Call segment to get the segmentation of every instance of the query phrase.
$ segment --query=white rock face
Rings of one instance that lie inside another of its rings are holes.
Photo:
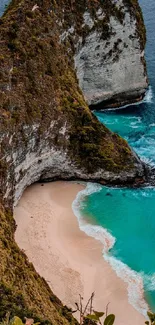
[[[109,26],[111,34],[109,40],[103,40],[101,34],[98,30],[93,28],[90,31],[83,44],[80,38],[76,48],[74,60],[80,87],[84,94],[86,100],[89,105],[98,104],[103,101],[105,102],[111,100],[114,102],[122,102],[128,100],[137,99],[143,96],[148,85],[147,82],[147,78],[144,66],[144,51],[141,50],[140,46],[140,42],[136,34],[136,21],[130,16],[129,12],[124,11],[125,16],[123,24],[120,23],[117,18],[111,15]],[[89,15],[86,12],[84,16],[85,25],[90,25],[90,20],[88,20]],[[102,10],[98,10],[97,15],[99,20],[105,16]],[[118,6],[120,6],[122,1],[118,1]],[[94,23],[91,21],[92,27]]]
[[[104,167],[97,169],[95,167],[93,172],[89,173],[83,167],[77,166],[75,161],[70,159],[67,148],[59,147],[53,145],[52,140],[55,132],[54,130],[56,121],[50,124],[50,126],[40,141],[38,143],[38,137],[39,123],[31,126],[24,125],[22,133],[23,131],[25,135],[25,140],[27,136],[26,146],[21,142],[18,147],[11,146],[8,151],[8,154],[2,157],[2,161],[6,161],[8,165],[7,176],[3,183],[1,184],[3,189],[3,199],[7,201],[10,198],[14,207],[16,205],[26,187],[37,181],[42,180],[67,179],[98,180],[103,179],[109,182],[116,181],[116,182],[121,180],[122,183],[134,178],[137,174],[138,169],[139,175],[143,175],[144,171],[141,162],[136,155],[135,168],[127,172],[123,171],[117,174],[112,172],[106,171]],[[59,140],[63,140],[65,144],[69,140],[66,121],[59,130]],[[12,137],[9,133],[5,135],[8,143],[12,141]]]
[[[86,25],[90,27],[91,29],[94,25],[94,22],[90,15],[90,13],[86,11],[83,16],[84,22],[82,27],[86,26]]]
[[[136,34],[136,21],[122,5],[124,0],[117,0],[117,7],[124,11],[124,21],[122,24],[115,16],[110,16],[109,25],[109,33],[110,37],[105,40],[102,36],[104,21],[107,18],[101,4],[94,15],[88,11],[88,8],[82,12],[81,29],[77,27],[76,20],[63,24],[63,17],[57,18],[57,23],[60,32],[59,43],[66,43],[65,48],[71,56],[75,49],[75,55],[74,59],[80,86],[89,105],[97,104],[103,101],[108,101],[119,102],[132,98],[136,99],[144,93],[147,86],[147,79],[143,61],[144,57],[144,52],[140,45],[140,42]],[[80,167],[79,160],[79,153],[70,148],[73,146],[70,129],[71,127],[69,119],[60,112],[56,112],[51,108],[51,114],[47,122],[43,121],[26,124],[27,122],[20,123],[16,127],[11,125],[6,131],[0,133],[0,145],[2,149],[0,153],[0,168],[2,168],[1,183],[1,191],[0,195],[4,200],[7,206],[16,205],[24,190],[29,185],[40,180],[67,179],[72,179],[76,178],[84,180],[92,180],[111,183],[121,183],[133,181],[137,177],[144,176],[144,167],[137,156],[132,153],[130,158],[133,158],[133,168],[128,171],[124,170],[117,172],[108,171],[107,166],[103,163],[98,167],[94,165],[94,170],[88,168],[88,161],[86,167],[84,163]],[[85,120],[78,121],[85,126]],[[12,91],[11,86],[8,91]],[[83,155],[81,159],[85,159]],[[116,3],[116,0],[111,1]]]
[[[94,170],[94,173],[88,173],[82,168],[78,168],[69,158],[66,151],[60,150],[55,149],[57,148],[44,147],[40,146],[36,152],[27,152],[25,159],[18,166],[18,157],[16,160],[16,166],[14,171],[15,175],[15,183],[13,203],[15,207],[16,206],[26,187],[42,179],[44,180],[63,179],[69,179],[74,178],[86,180],[97,180],[103,178],[108,181],[115,179],[115,181],[119,180],[126,181],[131,178],[132,179],[137,173],[136,169],[129,172],[122,172],[117,175],[111,172],[107,171],[103,169],[98,170]],[[10,183],[7,183],[4,198],[7,198],[11,190]],[[139,167],[141,170],[142,175],[143,173],[143,169],[139,163]]]

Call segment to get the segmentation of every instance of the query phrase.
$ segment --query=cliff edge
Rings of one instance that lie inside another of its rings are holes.
[[[144,54],[146,38],[146,33],[142,13],[137,1],[120,0],[116,1],[111,1],[107,0],[102,2],[96,2],[96,8],[95,12],[85,5],[83,12],[83,20],[81,26],[80,31],[73,20],[62,39],[65,39],[68,35],[72,38],[75,48],[74,60],[80,87],[88,104],[93,108],[98,109],[106,107],[117,107],[137,101],[142,100],[145,94],[148,84]],[[75,40],[75,33],[76,35],[76,43]]]
[[[101,1],[47,0],[42,1],[26,0],[13,0],[4,15],[0,20],[0,163],[0,210],[1,216],[0,235],[0,254],[1,258],[0,269],[0,318],[4,317],[8,309],[14,314],[27,317],[36,315],[41,318],[47,318],[50,323],[54,324],[75,322],[49,288],[45,281],[39,277],[24,255],[18,248],[14,241],[14,235],[13,206],[16,205],[25,188],[32,183],[41,180],[66,179],[75,179],[92,180],[107,184],[121,184],[134,183],[137,178],[142,182],[145,177],[145,169],[143,164],[124,139],[109,130],[99,122],[89,109],[78,83],[79,71],[81,64],[80,52],[87,47],[87,40],[93,35],[90,52],[98,54],[95,62],[101,61],[101,53],[94,37],[94,33],[101,29],[106,30],[104,21],[107,14],[108,26],[110,21],[119,26],[122,39],[120,44],[127,42],[128,36],[122,32],[122,28],[127,29],[125,16],[127,15],[129,21],[136,5],[138,9],[137,1],[124,1],[120,10],[120,2],[103,1],[107,5],[106,12],[102,10],[105,5]],[[139,75],[144,74],[140,91],[146,87],[146,74],[141,63]],[[94,98],[96,83],[91,77],[87,82]],[[139,36],[136,34],[133,43],[139,44],[139,37],[141,41],[143,36],[142,49],[145,42],[145,32]],[[107,33],[111,34],[108,47],[113,46],[114,31],[107,27]],[[90,61],[85,59],[88,76],[91,72]],[[104,41],[104,35],[101,43],[104,51]],[[98,72],[98,88],[101,79]],[[94,25],[94,17],[99,17]],[[100,67],[100,71],[103,77],[104,71]],[[137,69],[137,60],[133,66]],[[107,71],[111,64],[107,63]],[[120,18],[120,12],[125,12]],[[118,68],[118,61],[114,62]],[[106,77],[104,83],[108,84]],[[120,19],[125,22],[120,24]],[[81,87],[86,97],[85,90]],[[89,33],[92,27],[93,32]],[[122,35],[126,35],[125,40]],[[75,64],[77,71],[76,76]]]

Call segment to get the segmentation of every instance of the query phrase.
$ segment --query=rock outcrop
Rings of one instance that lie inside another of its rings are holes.
[[[104,1],[102,5],[100,4],[97,9],[95,15],[91,15],[91,13],[87,8],[83,15],[83,29],[88,29],[83,43],[83,37],[79,37],[77,44],[74,58],[80,87],[88,104],[94,108],[96,104],[100,108],[111,106],[119,106],[140,100],[144,97],[148,84],[144,57],[145,37],[145,32],[141,13],[139,8],[137,2],[132,2],[133,8],[129,2],[120,0],[118,1],[111,1],[111,11],[108,16],[107,11],[109,1]],[[74,24],[68,32],[73,35]]]
[[[94,54],[91,59],[98,53],[96,62],[101,62],[101,48],[96,49],[96,41],[93,35],[100,35],[99,30],[103,29],[103,38],[105,38],[105,20],[107,16],[107,23],[120,28],[121,42],[130,45],[127,32],[129,21],[135,26],[135,21],[132,17],[132,12],[137,1],[128,0],[126,5],[122,3],[123,8],[117,3],[109,1],[99,1],[49,0],[39,1],[30,0],[13,0],[4,16],[0,20],[0,154],[0,185],[1,220],[0,233],[1,237],[0,250],[1,261],[0,266],[0,317],[4,317],[11,298],[14,309],[10,306],[12,314],[17,310],[20,317],[22,313],[34,317],[34,314],[48,318],[53,324],[66,323],[72,321],[70,317],[42,279],[35,272],[33,268],[26,259],[25,255],[21,253],[14,241],[13,206],[17,203],[25,188],[32,183],[40,180],[65,179],[80,179],[97,181],[102,183],[125,184],[134,182],[136,178],[143,180],[145,176],[145,168],[143,164],[129,146],[126,141],[103,126],[90,111],[79,87],[77,77],[81,72],[81,59],[80,50],[87,48],[89,38],[93,41],[91,50]],[[132,64],[137,70],[137,62],[139,55],[139,39],[145,38],[145,32],[143,27],[143,34],[134,36],[133,44],[137,44],[137,48],[133,54],[135,60]],[[132,76],[137,84],[137,80],[143,75],[140,86],[136,91],[142,94],[146,84],[146,78],[143,66],[139,64],[139,74],[137,78]],[[99,74],[93,87],[91,75],[87,83],[92,90],[92,96],[95,98],[96,86],[103,84]],[[114,37],[114,30],[107,28],[106,33],[110,33],[108,49],[113,47],[117,32]],[[91,73],[89,59],[88,63],[87,76]],[[110,60],[107,66],[107,71],[110,71]],[[128,87],[130,80],[126,85],[126,90],[131,91]],[[100,72],[103,77],[105,67]],[[76,63],[77,71],[76,75],[74,63]],[[105,41],[100,41],[103,48]],[[81,86],[86,96],[85,87]],[[118,61],[115,66],[118,71]],[[124,26],[120,25],[120,18]],[[115,81],[112,89],[116,87]],[[97,95],[103,100],[102,95]],[[98,17],[96,23],[94,17]],[[107,7],[105,12],[105,3]]]

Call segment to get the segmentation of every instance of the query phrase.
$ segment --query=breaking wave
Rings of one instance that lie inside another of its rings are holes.
[[[99,241],[103,244],[103,251],[102,251],[104,259],[108,262],[115,271],[118,277],[120,277],[123,281],[127,283],[128,293],[128,298],[129,302],[135,309],[146,317],[147,317],[147,310],[149,310],[149,307],[144,299],[144,281],[147,282],[150,288],[155,288],[155,277],[150,276],[146,276],[131,269],[125,264],[116,258],[110,255],[110,250],[115,244],[116,238],[111,235],[108,230],[100,226],[92,224],[86,221],[86,219],[82,213],[82,206],[87,196],[93,193],[98,192],[102,189],[102,186],[97,184],[91,183],[87,183],[86,188],[78,193],[75,199],[72,204],[72,209],[78,220],[80,230],[86,233],[87,235],[92,237]]]
[[[147,103],[152,103],[153,95],[152,87],[150,86],[149,85],[148,91],[147,91],[145,96],[142,102]]]
[[[152,103],[153,95],[153,93],[151,85],[148,88],[144,97],[141,101],[135,102],[121,106],[115,107],[116,108],[111,108],[100,110],[105,112],[107,111],[111,111],[120,110],[130,106],[137,106],[144,103]]]

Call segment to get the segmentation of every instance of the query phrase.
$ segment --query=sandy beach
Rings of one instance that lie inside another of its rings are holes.
[[[143,325],[145,321],[144,317],[133,308],[128,302],[127,289],[126,285],[116,274],[111,268],[109,264],[105,262],[102,256],[102,244],[93,238],[89,237],[79,229],[77,218],[74,216],[71,205],[78,192],[83,189],[82,185],[69,182],[63,182],[59,182],[47,183],[42,186],[42,184],[35,184],[26,189],[20,201],[14,211],[14,216],[17,224],[17,228],[15,238],[20,248],[24,250],[29,259],[33,264],[39,274],[45,278],[52,290],[62,301],[66,305],[75,309],[75,303],[79,298],[80,292],[87,301],[92,292],[95,292],[94,309],[100,311],[104,311],[109,301],[109,313],[114,313],[116,317],[115,325]]]

